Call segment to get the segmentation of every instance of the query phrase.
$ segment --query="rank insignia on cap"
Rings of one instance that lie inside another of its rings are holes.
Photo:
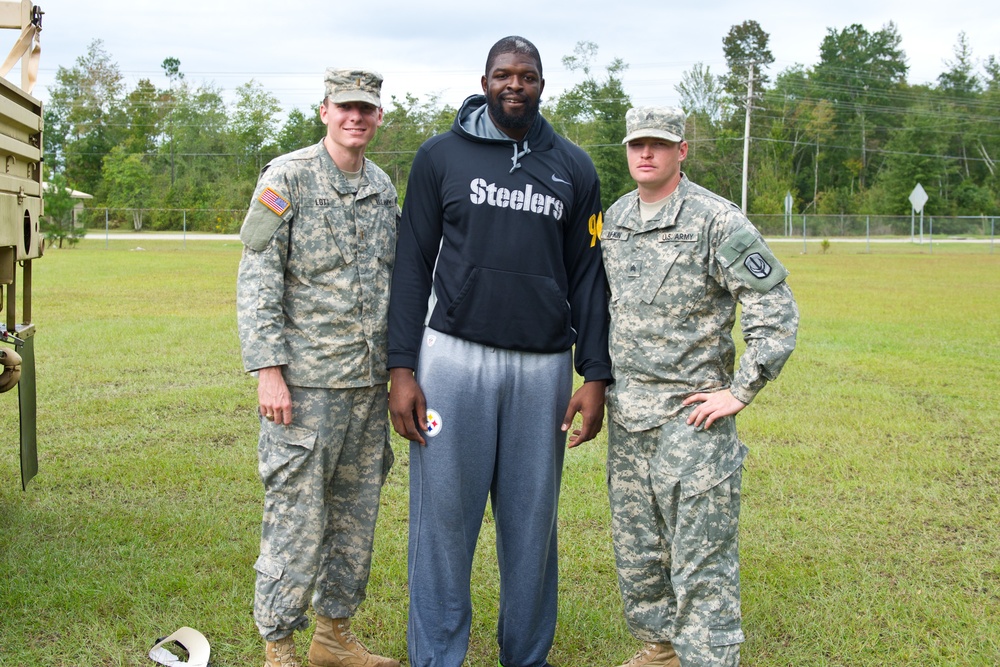
[[[424,434],[431,437],[433,437],[439,434],[442,427],[442,421],[440,415],[435,411],[431,409],[428,409],[426,415],[427,429]]]
[[[290,203],[273,189],[267,186],[259,197],[259,201],[279,216],[288,210]]]

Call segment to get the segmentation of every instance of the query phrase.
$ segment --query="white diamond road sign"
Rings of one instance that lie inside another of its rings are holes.
[[[928,200],[928,196],[922,185],[918,183],[909,196],[909,200],[916,212],[921,212],[924,206]]]

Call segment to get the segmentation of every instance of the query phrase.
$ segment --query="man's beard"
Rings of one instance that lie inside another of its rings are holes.
[[[487,105],[491,118],[498,127],[517,130],[530,128],[539,112],[540,102],[539,98],[533,101],[529,98],[525,98],[525,106],[522,112],[517,114],[508,114],[504,109],[500,96],[494,97],[487,95]]]

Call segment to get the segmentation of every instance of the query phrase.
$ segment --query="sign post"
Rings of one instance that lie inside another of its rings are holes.
[[[793,198],[790,192],[787,192],[784,199],[785,221],[784,234],[789,237],[792,233],[792,214]]]
[[[920,212],[920,242],[922,245],[923,239],[923,210],[925,205],[928,200],[928,195],[919,182],[909,196],[909,200],[912,206],[911,215],[911,243],[914,239],[914,212]]]

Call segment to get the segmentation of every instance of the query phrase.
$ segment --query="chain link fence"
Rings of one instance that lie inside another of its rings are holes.
[[[888,242],[911,243],[942,248],[952,244],[973,244],[990,253],[994,252],[998,218],[994,216],[930,216],[840,215],[752,215],[748,216],[766,238],[782,240],[800,240],[805,248],[818,241],[824,249],[831,243],[838,241],[859,242],[880,244]]]
[[[227,209],[197,208],[193,209],[171,208],[125,209],[118,208],[87,207],[78,216],[78,224],[93,232],[100,231],[130,232],[141,231],[181,231],[224,234],[238,233],[247,209]]]
[[[927,236],[933,234],[935,239],[989,239],[993,237],[997,219],[993,216],[913,216],[853,215],[751,215],[750,219],[766,237],[793,236],[819,238],[856,237],[904,237],[911,240],[918,240],[921,235]]]
[[[762,215],[750,214],[749,218],[766,238],[775,240],[802,241],[806,252],[809,244],[820,243],[823,247],[832,242],[843,241],[871,243],[908,242],[923,245],[945,247],[950,243],[975,244],[986,252],[993,253],[998,216],[901,216],[869,215]],[[175,231],[220,234],[238,234],[246,209],[119,209],[94,207],[80,212],[78,223],[91,232]]]

